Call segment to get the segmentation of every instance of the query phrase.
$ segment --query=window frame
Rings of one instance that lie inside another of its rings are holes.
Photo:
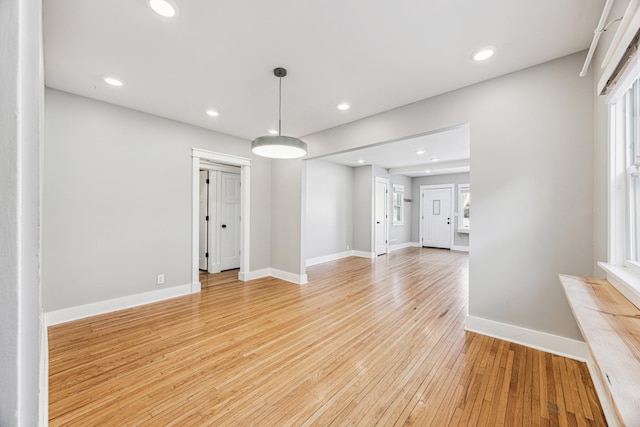
[[[393,184],[392,201],[392,226],[401,226],[405,225],[404,217],[405,207],[404,195],[405,191],[405,186],[398,184]],[[396,220],[396,206],[399,210],[399,218],[400,219]],[[396,205],[396,195],[399,194],[399,203],[400,204]]]
[[[640,307],[640,261],[632,260],[631,235],[632,228],[631,221],[631,169],[627,161],[628,157],[628,136],[630,128],[636,136],[637,148],[640,144],[640,135],[637,131],[640,123],[638,103],[636,101],[634,122],[631,127],[625,118],[627,113],[626,95],[636,81],[640,79],[640,61],[635,61],[634,65],[629,68],[606,98],[605,103],[608,104],[609,112],[608,122],[609,126],[609,172],[608,195],[609,210],[608,233],[608,259],[606,263],[601,262],[597,264],[607,273],[607,279],[621,292],[636,305]],[[636,244],[640,244],[640,233],[636,233]],[[640,102],[640,89],[636,89],[636,96]],[[640,209],[640,200],[637,208]]]
[[[464,192],[468,192],[470,197],[470,184],[458,184],[457,203],[457,210],[456,214],[457,218],[457,224],[456,231],[459,233],[470,233],[470,213],[469,216],[469,226],[465,227],[462,223],[464,218],[464,207],[462,206],[463,194]]]

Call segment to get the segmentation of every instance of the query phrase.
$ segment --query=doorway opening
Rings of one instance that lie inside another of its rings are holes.
[[[199,269],[210,274],[240,268],[241,193],[241,171],[239,167],[214,164],[201,163],[201,168],[199,175],[200,198],[199,203]]]
[[[374,247],[375,255],[378,256],[388,253],[388,229],[389,193],[388,189],[389,185],[389,180],[384,178],[375,177],[374,204],[374,217],[375,221],[374,228]]]
[[[215,273],[225,270],[238,269],[237,278],[244,281],[248,277],[250,246],[250,181],[251,159],[244,158],[193,148],[192,154],[192,283],[201,285],[200,278],[201,267],[208,273]]]

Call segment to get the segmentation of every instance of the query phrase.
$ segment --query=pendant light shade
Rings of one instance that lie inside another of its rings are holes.
[[[285,136],[281,135],[281,99],[282,78],[288,74],[285,68],[275,68],[274,75],[279,78],[279,118],[278,135],[266,135],[255,138],[252,142],[252,152],[258,155],[265,157],[279,159],[289,159],[302,157],[307,154],[307,147],[306,143],[295,137]]]

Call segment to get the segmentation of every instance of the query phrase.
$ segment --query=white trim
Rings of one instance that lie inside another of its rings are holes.
[[[192,157],[195,157],[224,165],[247,166],[251,166],[251,159],[241,157],[222,153],[214,152],[202,149],[196,148],[192,148]]]
[[[477,317],[468,315],[465,322],[465,330],[489,336],[561,356],[584,362],[589,359],[589,354],[587,345],[583,342],[547,333]]]
[[[290,282],[301,285],[308,283],[307,277],[306,273],[301,275],[284,271],[278,269],[270,268],[270,275],[273,277]]]
[[[456,202],[455,197],[455,184],[435,184],[431,185],[419,185],[419,216],[418,220],[419,224],[419,243],[424,247],[423,230],[424,214],[423,210],[424,200],[424,190],[444,189],[448,189],[450,193],[450,241],[448,249],[452,249],[454,244],[454,236],[455,228],[454,219],[455,206]]]
[[[373,192],[374,190],[373,223],[373,248],[376,255],[381,255],[389,252],[389,243],[390,215],[389,203],[390,195],[389,189],[390,185],[390,179],[375,176],[374,179],[374,185]],[[385,185],[384,210],[384,217],[383,221],[384,227],[384,238],[385,242],[384,247],[384,252],[378,253],[377,248],[376,221],[376,208],[377,186],[378,183]]]
[[[468,252],[469,252],[469,246],[465,246],[455,245],[451,247],[451,250],[455,251]]]
[[[250,203],[251,159],[220,153],[213,152],[196,148],[192,148],[192,239],[192,280],[194,283],[199,281],[199,242],[198,238],[199,218],[199,173],[201,160],[222,164],[240,167],[241,185],[241,246],[240,269],[237,277],[241,280],[250,267]]]
[[[44,322],[46,326],[54,325],[80,319],[133,307],[139,306],[200,292],[200,282],[196,283],[181,285],[123,297],[82,305],[44,313]]]
[[[597,368],[589,353],[586,363],[593,383],[608,426],[611,427],[621,427],[615,408],[608,391]]]
[[[420,247],[419,243],[417,242],[404,242],[406,243],[395,244],[390,246],[390,250],[391,252],[406,248],[412,247],[416,247],[416,248]]]
[[[306,259],[305,264],[307,267],[344,258],[351,256],[353,256],[353,251],[343,251],[345,252],[336,253],[323,256]]]
[[[640,308],[640,276],[628,268],[610,265],[602,262],[598,262],[598,266],[604,270],[607,274],[607,280],[623,295],[638,308]]]
[[[373,259],[377,257],[376,256],[375,252],[370,252],[355,250],[352,251],[352,256],[367,258]]]
[[[246,272],[240,272],[238,278],[241,281],[248,281],[271,276],[270,275],[270,270],[269,268],[265,268],[263,269]]]
[[[252,271],[239,274],[239,280],[244,281],[249,281],[267,277],[272,277],[290,282],[301,285],[308,283],[306,274],[300,275],[272,268],[266,268],[258,270]]]

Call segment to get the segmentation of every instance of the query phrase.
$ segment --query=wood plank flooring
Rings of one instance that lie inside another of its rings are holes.
[[[49,328],[50,359],[50,425],[114,426],[173,425],[340,426],[344,425],[381,426],[602,426],[606,424],[585,364],[462,330],[467,309],[468,255],[444,250],[409,248],[376,259],[348,258],[308,268],[309,284],[301,286],[270,278],[244,282],[236,281],[237,271],[204,277],[202,293],[55,326]]]

